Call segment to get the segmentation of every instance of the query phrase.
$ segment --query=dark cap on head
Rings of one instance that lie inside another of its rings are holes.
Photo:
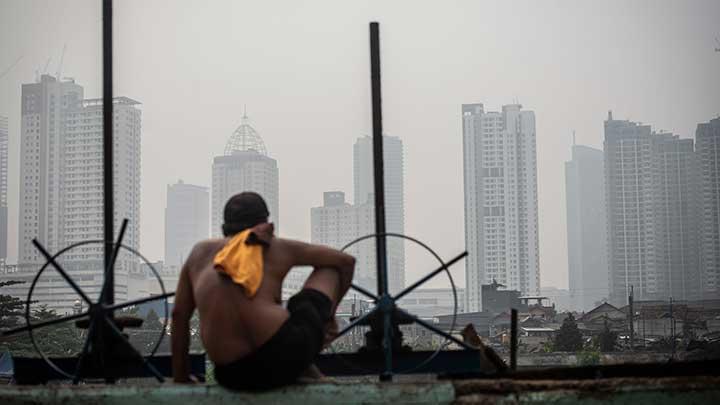
[[[224,223],[222,227],[224,236],[231,236],[261,223],[267,222],[269,214],[266,203],[260,195],[254,192],[242,192],[231,197],[226,204],[224,210]]]

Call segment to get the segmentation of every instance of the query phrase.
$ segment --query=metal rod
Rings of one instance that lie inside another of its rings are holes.
[[[517,361],[518,339],[518,313],[517,309],[513,308],[511,310],[511,325],[510,348],[510,366],[511,370],[515,371],[517,367]]]
[[[78,357],[78,363],[77,363],[73,380],[73,384],[77,385],[81,379],[81,375],[84,365],[84,361],[87,354],[89,350],[95,331],[97,321],[97,317],[93,317],[95,318],[91,318],[88,328],[86,338],[81,352]]]
[[[103,0],[102,7],[103,18],[102,29],[103,81],[103,185],[104,217],[104,265],[105,270],[104,279],[107,286],[107,293],[102,304],[110,305],[114,304],[114,270],[110,267],[113,249],[114,235],[113,166],[113,45],[112,39],[113,27],[113,0]]]
[[[367,297],[377,301],[378,297],[374,294],[360,286],[353,284],[351,284],[351,288],[358,292],[359,292]]]
[[[65,271],[55,260],[50,254],[40,243],[37,239],[33,239],[32,243],[40,252],[60,274],[63,278],[81,297],[85,302],[89,305],[93,303],[90,299],[78,285],[69,276]]]
[[[160,372],[150,363],[146,359],[129,341],[124,335],[120,329],[115,325],[114,321],[108,318],[104,317],[103,318],[109,327],[131,350],[141,361],[143,365],[153,374],[160,383],[164,382],[164,378]]]
[[[394,297],[396,301],[400,299],[411,292],[415,289],[454,264],[468,255],[467,250],[454,258],[445,264],[445,265],[438,268],[416,282],[410,286],[405,288],[405,289]]]
[[[384,186],[384,166],[381,93],[379,23],[371,21],[370,26],[371,97],[372,101],[373,147],[374,188],[375,215],[376,247],[377,275],[378,294],[382,300],[389,296],[385,230],[386,232]],[[382,304],[383,318],[383,340],[382,345],[385,358],[385,369],[380,379],[386,381],[392,379],[392,312],[394,308],[394,302],[390,301],[388,305]]]
[[[169,293],[161,294],[143,298],[129,301],[104,307],[104,309],[108,311],[120,309],[127,307],[141,304],[147,302],[171,297],[175,295],[175,292],[171,292]]]
[[[365,320],[376,311],[378,307],[374,307],[373,309],[359,317],[354,321],[352,322],[340,331],[335,338],[336,339],[342,336],[352,329]]]
[[[53,325],[77,319],[85,317],[89,315],[89,312],[85,312],[83,313],[70,315],[59,318],[49,320],[30,325],[27,325],[7,330],[2,332],[2,337],[6,337],[22,332]]]
[[[384,183],[384,164],[382,119],[380,61],[379,23],[371,21],[370,26],[371,89],[372,105],[373,147],[374,189],[375,217],[375,231],[377,235],[376,242],[377,274],[378,295],[382,296],[388,292],[388,283],[386,249],[386,229]]]
[[[113,247],[113,250],[111,260],[109,264],[109,271],[106,267],[106,273],[110,271],[114,272],[114,268],[119,252],[121,248],[123,238],[129,221],[126,217],[122,222],[121,226],[117,241]],[[100,296],[99,302],[102,303],[104,302],[104,298],[108,289],[108,281],[106,278],[104,281],[102,290]],[[112,316],[112,314],[109,315]]]
[[[429,330],[448,339],[466,349],[474,351],[478,351],[478,349],[469,345],[463,341],[442,330],[427,322],[421,319],[414,315],[410,314],[403,310],[399,309],[397,310],[412,318],[414,322],[415,322]]]

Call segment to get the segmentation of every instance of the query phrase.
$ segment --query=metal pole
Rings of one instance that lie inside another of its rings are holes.
[[[381,296],[388,293],[386,249],[386,231],[384,185],[384,164],[382,122],[380,60],[379,23],[373,21],[370,25],[371,88],[372,106],[373,138],[374,195],[375,209],[375,231],[378,235],[376,241],[377,267],[377,278],[378,292]]]
[[[518,339],[518,311],[514,307],[511,311],[511,321],[510,360],[510,367],[514,372],[517,368],[517,361]]]
[[[392,379],[392,315],[395,305],[388,292],[388,284],[386,246],[386,228],[385,215],[383,146],[381,92],[379,23],[371,21],[370,26],[371,97],[372,101],[373,145],[374,189],[375,215],[376,249],[378,294],[380,298],[379,304],[382,310],[383,328],[383,339],[382,344],[385,360],[385,370],[380,377],[384,382]]]
[[[111,306],[114,302],[114,269],[110,267],[112,256],[114,241],[113,233],[114,229],[113,172],[113,62],[112,47],[113,5],[112,0],[103,0],[102,6],[103,20],[102,28],[103,54],[103,173],[104,219],[104,274],[105,283],[107,287],[107,292],[104,296],[104,304]]]
[[[630,294],[628,298],[629,302],[629,318],[630,322],[629,325],[630,345],[630,349],[633,350],[634,346],[634,287],[632,284],[631,287]]]

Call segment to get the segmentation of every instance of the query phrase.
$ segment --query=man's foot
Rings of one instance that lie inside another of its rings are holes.
[[[300,375],[298,381],[302,383],[325,382],[332,381],[332,379],[326,376],[318,369],[316,365],[312,364]]]

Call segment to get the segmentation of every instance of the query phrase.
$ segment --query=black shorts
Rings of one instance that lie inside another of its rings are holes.
[[[289,299],[287,306],[290,316],[273,337],[252,353],[229,364],[215,366],[214,374],[218,383],[227,388],[239,390],[266,390],[293,383],[313,362],[318,353],[322,350],[325,328],[331,316],[331,301],[325,294],[313,289],[304,289]]]

